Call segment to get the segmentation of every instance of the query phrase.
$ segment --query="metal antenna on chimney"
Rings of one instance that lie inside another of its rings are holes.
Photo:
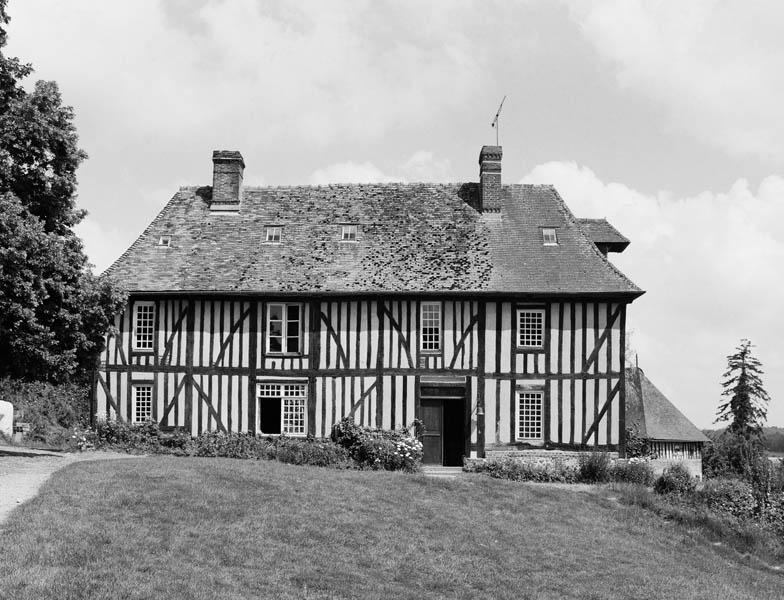
[[[496,146],[500,145],[499,144],[499,136],[500,124],[499,119],[500,115],[506,96],[504,95],[494,119],[491,125],[496,131]]]

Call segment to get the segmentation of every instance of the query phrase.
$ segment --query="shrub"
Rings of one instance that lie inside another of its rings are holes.
[[[706,478],[731,478],[737,476],[744,476],[749,470],[752,464],[762,457],[763,447],[759,442],[747,439],[740,435],[734,435],[724,431],[717,439],[706,445],[703,451],[703,471]]]
[[[753,515],[756,503],[751,487],[747,482],[737,479],[715,479],[706,481],[702,488],[695,492],[695,501],[700,504],[715,512],[731,515],[739,519],[747,518]]]
[[[93,436],[90,440],[97,449],[105,448],[125,451],[131,453],[161,453],[161,433],[157,423],[153,422],[141,423],[130,423],[114,420],[106,420],[96,422]]]
[[[579,481],[587,483],[601,483],[609,480],[610,466],[610,459],[608,454],[604,452],[591,452],[593,453],[581,455],[579,459]]]
[[[626,440],[625,445],[627,456],[631,458],[636,458],[647,457],[651,455],[649,439],[641,436],[638,424],[635,423],[634,425],[625,429],[625,434]]]
[[[663,473],[654,483],[654,491],[660,494],[676,494],[681,495],[690,493],[695,490],[696,483],[687,469],[681,463],[676,463],[665,468]]]
[[[274,459],[278,461],[291,464],[338,468],[352,468],[354,464],[347,450],[341,446],[329,440],[323,440],[303,439],[280,437],[272,444],[269,450],[274,452]]]
[[[610,466],[608,475],[610,480],[617,482],[633,483],[645,486],[651,486],[655,480],[653,469],[647,461],[633,458],[626,461],[617,461]]]
[[[16,422],[28,422],[32,426],[26,438],[31,441],[54,446],[63,446],[70,442],[73,427],[88,425],[89,420],[89,387],[72,384],[55,385],[43,382],[29,382],[7,378],[0,379],[0,399],[13,403]]]
[[[409,435],[405,429],[397,431],[385,430],[376,430],[356,424],[350,417],[346,417],[334,425],[331,434],[331,439],[337,444],[346,449],[351,457],[361,468],[385,470],[401,470],[411,472],[418,471],[422,458],[422,445],[420,441]]]
[[[508,457],[500,460],[475,461],[467,464],[464,468],[465,471],[486,474],[493,478],[517,481],[576,483],[578,476],[577,467],[565,463],[559,460],[533,461],[512,457]]]

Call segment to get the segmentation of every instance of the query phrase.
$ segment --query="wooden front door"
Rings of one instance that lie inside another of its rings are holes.
[[[423,385],[420,389],[420,416],[425,430],[422,436],[423,452],[423,463],[451,466],[460,466],[467,452],[468,418],[465,386],[445,385]]]
[[[443,464],[443,399],[439,398],[421,398],[421,410],[420,414],[425,430],[422,436],[423,452],[423,464]]]

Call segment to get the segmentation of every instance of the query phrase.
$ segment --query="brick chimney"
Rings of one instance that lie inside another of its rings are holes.
[[[210,206],[211,210],[228,211],[238,211],[242,198],[242,190],[243,174],[245,166],[241,153],[238,151],[214,150],[212,159],[214,164],[213,173],[212,200]]]
[[[501,204],[501,170],[502,146],[483,146],[479,154],[480,178],[479,211],[483,212],[500,212]]]

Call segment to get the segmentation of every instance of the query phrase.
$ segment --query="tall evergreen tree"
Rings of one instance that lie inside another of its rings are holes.
[[[99,280],[92,275],[80,240],[72,228],[86,214],[75,207],[76,169],[87,156],[79,147],[71,107],[63,106],[56,82],[39,81],[29,93],[21,82],[32,73],[32,67],[2,53],[7,41],[7,0],[0,0],[0,358],[0,376],[56,382],[84,379],[91,369],[106,332],[123,299],[108,281]]]
[[[728,399],[718,406],[716,422],[730,421],[727,432],[749,440],[760,440],[763,425],[767,416],[767,406],[770,398],[762,383],[761,377],[763,373],[760,362],[752,353],[753,346],[749,340],[743,338],[735,352],[727,357],[727,367],[722,384],[723,390],[722,395]]]

